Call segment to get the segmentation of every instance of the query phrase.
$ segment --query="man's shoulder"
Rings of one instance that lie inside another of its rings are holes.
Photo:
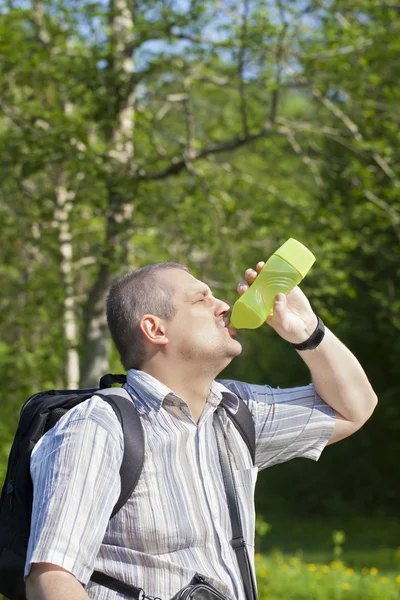
[[[54,428],[54,432],[60,433],[76,426],[84,426],[97,425],[119,440],[122,434],[121,425],[115,412],[108,402],[96,394],[92,394],[94,395],[78,404],[67,412],[58,422]]]
[[[254,399],[254,395],[251,384],[235,380],[223,379],[217,379],[216,383],[227,391],[234,394],[243,400],[247,403]]]
[[[56,447],[61,447],[72,440],[79,440],[79,445],[84,444],[91,444],[95,438],[104,440],[108,439],[118,450],[122,456],[124,445],[122,428],[117,416],[111,406],[104,400],[95,394],[94,395],[78,404],[63,415],[52,428],[47,431],[37,442],[32,452],[32,460],[35,461],[37,454],[43,451],[51,451]]]

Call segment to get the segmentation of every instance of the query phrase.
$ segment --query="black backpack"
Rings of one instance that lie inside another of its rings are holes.
[[[124,439],[124,455],[120,470],[121,484],[121,492],[110,518],[116,514],[132,494],[140,477],[144,460],[144,436],[140,419],[134,404],[125,390],[110,387],[115,383],[124,384],[127,376],[107,374],[101,378],[99,388],[78,390],[51,390],[37,393],[29,398],[22,407],[15,437],[10,452],[6,476],[1,494],[0,507],[0,593],[12,600],[26,600],[24,578],[24,569],[29,538],[33,495],[33,488],[30,472],[30,458],[32,450],[41,437],[58,422],[61,417],[72,408],[90,398],[95,394],[103,398],[113,409],[122,426]],[[241,400],[236,414],[226,411],[248,447],[254,464],[255,456],[255,434],[254,423],[247,405]],[[116,582],[112,578],[101,574],[102,584]],[[91,579],[95,580],[98,573],[94,572]]]

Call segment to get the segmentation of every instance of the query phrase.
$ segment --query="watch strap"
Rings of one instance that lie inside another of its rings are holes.
[[[297,344],[292,343],[291,345],[298,351],[313,350],[319,346],[323,339],[325,335],[325,327],[320,317],[317,317],[318,320],[316,329],[314,331],[308,339],[301,343]]]

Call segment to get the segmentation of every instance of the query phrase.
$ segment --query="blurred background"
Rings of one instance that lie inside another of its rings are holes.
[[[131,269],[153,262],[168,260],[185,263],[194,275],[208,282],[215,294],[232,304],[245,269],[266,258],[290,236],[300,240],[318,259],[302,286],[317,313],[360,360],[381,401],[374,415],[360,433],[326,450],[318,463],[299,459],[261,472],[257,489],[257,564],[261,599],[400,598],[399,454],[400,450],[400,299],[399,295],[400,187],[399,145],[400,59],[400,3],[393,0],[324,1],[320,0],[103,0],[0,0],[0,213],[2,229],[0,365],[1,369],[0,474],[3,479],[21,404],[32,394],[47,388],[94,387],[103,373],[122,371],[105,323],[104,300],[112,280]],[[267,327],[239,334],[244,350],[222,376],[283,387],[309,383],[309,373],[292,348]]]

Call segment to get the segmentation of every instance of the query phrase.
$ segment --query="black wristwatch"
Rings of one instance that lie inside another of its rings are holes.
[[[319,346],[323,339],[325,335],[325,327],[320,317],[317,317],[318,320],[316,328],[312,334],[308,339],[301,343],[297,344],[292,343],[291,345],[298,351],[313,350]]]

